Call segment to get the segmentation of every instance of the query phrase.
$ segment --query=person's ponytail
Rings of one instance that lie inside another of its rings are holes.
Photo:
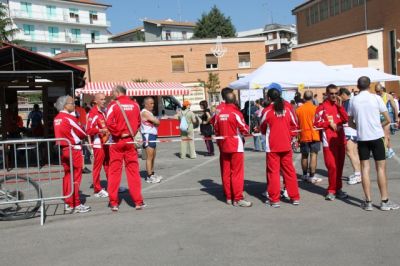
[[[280,95],[279,91],[275,89],[270,89],[269,91],[268,89],[267,95],[273,103],[273,107],[276,114],[283,114],[284,108],[284,102]]]

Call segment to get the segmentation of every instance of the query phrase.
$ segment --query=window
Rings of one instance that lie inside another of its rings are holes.
[[[72,42],[79,42],[80,40],[80,36],[81,32],[80,29],[71,29],[71,32]]]
[[[92,43],[96,43],[95,42],[100,40],[100,32],[98,31],[91,31],[91,39]]]
[[[173,110],[173,111],[177,110],[180,106],[178,102],[171,97],[167,96],[162,96],[162,99],[164,107],[167,110]]]
[[[28,50],[33,52],[37,52],[37,48],[35,47],[22,47]]]
[[[274,50],[274,45],[269,45],[268,49],[269,51],[269,52]]]
[[[98,20],[98,16],[96,11],[89,11],[89,14],[90,24],[93,24],[95,20],[96,21]]]
[[[60,53],[61,53],[61,49],[59,48],[50,48],[51,52],[52,55],[56,55]]]
[[[33,36],[34,34],[34,25],[32,25],[24,24],[23,27],[24,35],[29,36]]]
[[[32,16],[32,4],[27,2],[22,2],[20,3],[21,7],[21,11],[26,15],[30,17]]]
[[[74,21],[79,22],[79,13],[78,9],[74,8],[70,8],[69,11],[70,18]]]
[[[365,2],[365,0],[353,0],[353,7],[360,5],[363,5]]]
[[[166,40],[171,40],[171,32],[172,31],[168,30],[166,32]]]
[[[182,39],[186,40],[187,38],[187,32],[186,31],[182,31]]]
[[[328,0],[322,0],[319,5],[320,20],[322,21],[323,20],[327,19],[329,14],[328,12],[329,10],[329,4]]]
[[[52,18],[56,17],[56,7],[54,6],[47,5],[46,8],[47,18]]]
[[[368,49],[368,58],[369,60],[374,59],[378,59],[378,49],[373,46],[370,46]]]
[[[340,9],[338,8],[340,7],[339,2],[340,4],[339,0],[330,0],[330,16],[334,16],[339,14]]]
[[[251,65],[250,56],[250,52],[239,52],[238,55],[239,60],[239,64],[238,67],[241,68],[249,68]]]
[[[49,26],[48,29],[49,40],[58,39],[59,30],[58,27],[55,27]]]
[[[310,24],[314,24],[318,22],[319,22],[319,8],[318,4],[315,5],[310,8]]]
[[[348,10],[351,9],[351,3],[352,5],[351,1],[353,0],[341,0],[341,11],[343,12]]]
[[[218,58],[216,57],[212,54],[206,54],[206,69],[218,69]]]
[[[172,70],[172,72],[183,72],[185,71],[184,62],[184,56],[182,55],[174,55],[176,56],[171,56]]]
[[[389,39],[390,51],[389,49],[390,54],[391,70],[391,74],[396,75],[397,75],[397,60],[396,41],[396,32],[393,30],[389,32]]]

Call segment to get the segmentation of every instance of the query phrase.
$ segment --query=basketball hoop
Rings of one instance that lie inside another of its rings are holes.
[[[216,44],[215,48],[211,48],[211,51],[215,57],[220,58],[222,58],[227,51],[227,48],[224,48],[222,45],[222,40],[221,36],[217,36]]]

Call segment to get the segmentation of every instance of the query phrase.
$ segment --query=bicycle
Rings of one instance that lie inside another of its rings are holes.
[[[38,184],[29,177],[17,176],[6,176],[0,178],[0,221],[11,221],[27,219],[33,217],[37,212],[41,205],[42,192]]]

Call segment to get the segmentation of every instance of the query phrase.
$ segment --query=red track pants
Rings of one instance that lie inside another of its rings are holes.
[[[101,169],[104,165],[104,170],[106,175],[106,179],[108,180],[109,160],[109,147],[105,145],[101,148],[93,148],[94,153],[93,172],[93,181],[94,193],[97,193],[102,190],[102,188],[100,182],[100,175]]]
[[[329,147],[324,147],[323,149],[325,165],[326,165],[328,172],[329,184],[327,189],[328,193],[336,194],[336,192],[342,188],[342,176],[345,158],[345,146],[343,142],[339,143],[339,141],[329,140]]]
[[[124,139],[115,144],[111,145],[109,149],[110,153],[109,171],[108,186],[109,200],[111,206],[115,206],[119,205],[118,191],[119,189],[121,179],[123,162],[125,163],[126,173],[129,190],[130,195],[132,199],[136,206],[143,204],[143,200],[141,192],[141,180],[139,172],[138,154],[134,145],[125,143],[132,140],[128,138],[129,139]]]
[[[239,200],[243,199],[244,177],[244,153],[236,152],[238,153],[226,153],[220,152],[221,174],[222,178],[224,193],[227,200],[239,201]]]
[[[82,177],[83,157],[82,150],[76,150],[72,149],[73,173],[73,178],[74,184],[73,192],[72,196],[68,197],[64,200],[66,204],[73,208],[80,205],[79,192],[80,185]],[[70,195],[72,188],[71,179],[70,159],[69,148],[62,148],[61,161],[65,174],[63,178],[63,195],[65,196]]]
[[[296,172],[293,163],[293,154],[291,150],[286,152],[268,152],[266,156],[267,166],[267,176],[268,190],[269,198],[271,202],[280,202],[280,190],[281,188],[280,175],[281,169],[283,176],[285,185],[289,196],[291,200],[299,200],[300,198],[299,192]]]

